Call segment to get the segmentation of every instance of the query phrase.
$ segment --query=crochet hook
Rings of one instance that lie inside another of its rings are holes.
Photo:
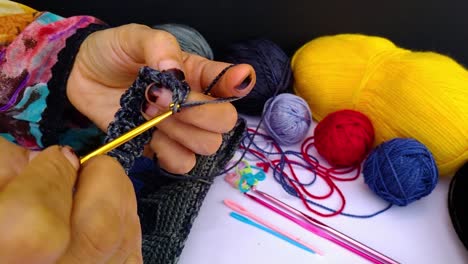
[[[114,149],[131,140],[141,134],[155,126],[165,119],[173,114],[172,109],[162,114],[153,118],[139,126],[131,130],[110,142],[104,145],[85,156],[80,159],[80,164],[84,163],[93,157],[99,155],[105,154],[110,151]]]
[[[268,208],[276,212],[308,230],[333,242],[369,260],[374,263],[391,264],[397,264],[400,263],[387,256],[334,229],[322,222],[304,213],[268,194],[257,189],[252,190],[261,197],[280,206],[288,211],[305,220],[306,222],[301,221],[263,201],[255,196],[245,193],[248,197]]]

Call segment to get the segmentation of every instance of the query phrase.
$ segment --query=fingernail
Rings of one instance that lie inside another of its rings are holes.
[[[175,68],[171,69],[165,70],[162,72],[166,72],[172,75],[177,79],[181,81],[185,80],[185,76],[183,72],[179,69]]]
[[[174,60],[161,60],[158,65],[158,69],[161,71],[172,69],[182,69],[181,65],[176,61]]]
[[[78,157],[75,152],[71,147],[67,146],[62,146],[61,151],[64,156],[68,159],[72,166],[76,169],[78,169],[79,165],[79,162]]]
[[[237,88],[235,89],[242,90],[248,87],[250,84],[252,80],[251,76],[249,74],[249,76],[245,78],[242,82],[242,83],[235,87]]]
[[[39,151],[30,151],[29,154],[29,161],[31,161],[41,152]]]

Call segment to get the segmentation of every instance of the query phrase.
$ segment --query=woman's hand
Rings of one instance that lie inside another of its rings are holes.
[[[209,100],[214,98],[201,93],[228,64],[208,60],[199,56],[181,51],[176,39],[168,32],[152,29],[143,25],[132,24],[93,33],[83,43],[78,54],[67,85],[67,94],[72,104],[98,126],[104,132],[120,107],[119,102],[121,96],[135,80],[140,67],[147,65],[158,70],[169,70],[177,76],[186,79],[192,90],[187,101]],[[232,129],[237,119],[236,109],[229,102],[221,104],[210,104],[187,109],[161,123],[154,133],[150,144],[152,151],[157,152],[161,167],[173,173],[186,173],[195,165],[195,154],[209,155],[217,151],[221,143],[221,134]],[[255,84],[255,73],[251,65],[241,64],[231,68],[211,91],[213,97],[245,96]],[[147,119],[167,110],[171,100],[171,94],[167,89],[147,90],[148,103],[142,109]]]
[[[11,143],[0,137],[0,200],[0,263],[27,263],[44,264],[61,263],[72,264],[77,263],[142,263],[141,246],[141,229],[137,213],[134,189],[128,177],[118,162],[109,156],[99,156],[90,160],[78,170],[79,166],[78,158],[68,148],[55,146],[48,148],[41,152],[32,152]]]

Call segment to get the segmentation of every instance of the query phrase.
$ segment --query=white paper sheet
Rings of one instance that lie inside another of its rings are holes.
[[[215,264],[304,263],[369,263],[368,261],[325,239],[311,233],[293,223],[250,200],[224,181],[224,177],[219,176],[215,181],[209,192],[197,217],[180,258],[180,264]],[[447,195],[450,178],[442,178],[433,192],[428,196],[405,207],[394,206],[380,215],[366,219],[358,219],[345,216],[321,217],[311,214],[312,216],[355,239],[403,263],[419,263],[432,264],[445,263],[456,264],[468,263],[468,252],[459,240],[453,228],[447,208]],[[265,232],[235,220],[229,216],[230,209],[223,205],[222,200],[228,198],[234,200],[255,213],[315,246],[324,252],[323,257],[312,254],[294,246]],[[365,183],[362,175],[355,181],[337,183],[347,200],[345,212],[356,214],[367,214],[375,212],[386,207],[387,203],[372,193]],[[270,171],[266,180],[260,183],[259,189],[267,192],[303,211],[308,212],[297,198],[289,196],[273,178]],[[254,126],[256,119],[248,118],[249,124]]]

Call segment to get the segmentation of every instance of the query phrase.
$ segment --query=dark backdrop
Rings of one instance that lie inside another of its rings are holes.
[[[231,42],[247,38],[266,37],[279,44],[288,54],[292,54],[299,46],[315,37],[328,34],[347,33],[362,33],[387,37],[400,46],[418,50],[432,50],[451,56],[463,64],[468,66],[468,0],[396,0],[392,1],[366,0],[324,0],[320,1],[306,0],[200,0],[196,1],[178,0],[93,0],[30,0],[23,3],[40,10],[48,10],[63,16],[69,16],[83,14],[93,15],[113,25],[119,25],[132,22],[150,25],[169,22],[183,23],[196,28],[206,37],[216,53]]]

